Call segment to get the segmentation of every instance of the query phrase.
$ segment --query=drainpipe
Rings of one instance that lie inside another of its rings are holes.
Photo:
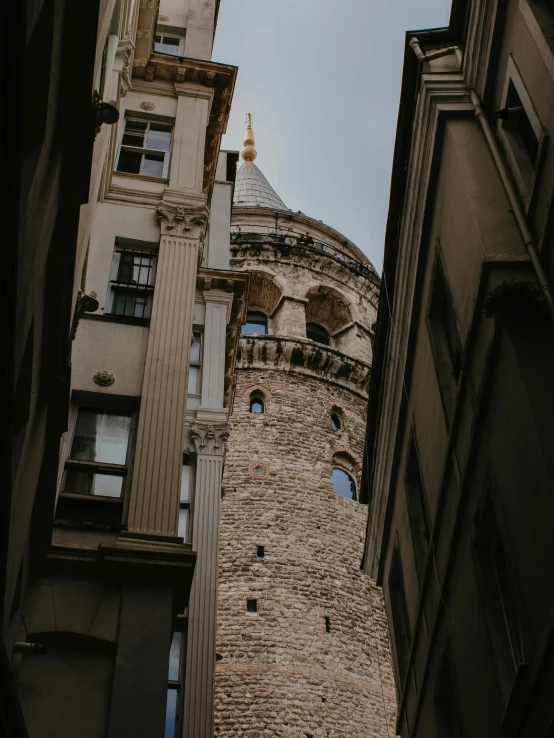
[[[552,320],[554,321],[554,302],[546,274],[542,265],[539,253],[528,225],[526,215],[520,201],[519,196],[515,189],[495,137],[492,131],[484,110],[479,95],[471,89],[471,101],[475,109],[475,114],[481,125],[507,195],[535,273],[541,290],[547,303]]]
[[[418,39],[416,37],[412,37],[409,42],[409,44],[413,50],[419,62],[424,63],[449,55],[455,54],[460,65],[462,64],[462,53],[459,46],[452,46],[425,53],[421,49]]]

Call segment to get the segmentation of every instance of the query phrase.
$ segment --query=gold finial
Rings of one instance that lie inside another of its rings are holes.
[[[244,147],[241,154],[244,161],[254,161],[257,156],[257,152],[254,146],[255,142],[254,139],[254,135],[252,127],[252,116],[248,112],[247,116],[245,137],[243,143]]]

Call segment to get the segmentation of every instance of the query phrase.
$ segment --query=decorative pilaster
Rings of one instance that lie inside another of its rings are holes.
[[[224,388],[226,331],[230,316],[233,299],[233,293],[225,292],[221,290],[205,289],[203,293],[206,308],[205,321],[202,378],[202,393],[201,408],[222,409],[224,402]]]
[[[191,436],[195,444],[197,456],[193,522],[193,547],[197,554],[197,563],[190,596],[184,713],[184,736],[198,738],[214,738],[214,684],[216,657],[217,599],[220,502],[223,465],[229,431],[228,424],[213,425],[193,424],[191,428]]]
[[[203,189],[204,159],[206,135],[214,93],[213,89],[203,88],[184,83],[175,83],[175,89],[178,96],[176,117],[174,131],[172,158],[172,165],[170,171],[170,188],[175,189],[183,189],[200,193]]]
[[[128,520],[128,535],[145,534],[174,537],[177,533],[188,372],[196,277],[199,254],[202,248],[207,220],[207,208],[191,210],[184,207],[161,203],[156,212],[161,228],[160,249],[145,367]]]

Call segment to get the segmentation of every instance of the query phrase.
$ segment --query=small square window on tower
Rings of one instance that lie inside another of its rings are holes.
[[[256,615],[257,613],[257,600],[255,599],[247,599],[247,613],[249,614]]]

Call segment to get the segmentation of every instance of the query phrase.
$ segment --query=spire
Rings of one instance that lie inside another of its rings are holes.
[[[254,161],[257,156],[257,152],[254,146],[255,142],[254,139],[254,135],[252,127],[252,116],[248,112],[247,116],[245,137],[243,143],[244,147],[241,154],[244,161]]]
[[[233,205],[239,207],[255,207],[270,208],[274,210],[288,210],[285,204],[273,189],[265,177],[253,161],[257,156],[252,125],[252,115],[247,113],[246,128],[244,143],[244,147],[241,153],[244,162],[238,170],[235,185],[233,201]]]

